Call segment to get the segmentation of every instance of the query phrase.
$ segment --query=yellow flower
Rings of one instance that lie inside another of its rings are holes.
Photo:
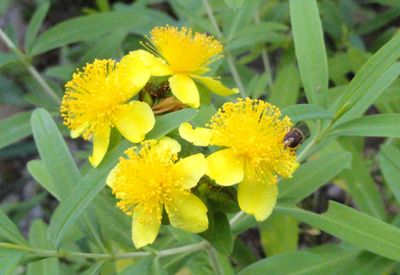
[[[202,232],[208,228],[207,208],[201,200],[190,192],[190,189],[197,185],[198,181],[205,174],[207,163],[203,155],[199,153],[179,160],[177,155],[181,148],[178,142],[170,138],[165,137],[159,141],[151,140],[142,142],[140,151],[137,147],[126,150],[127,159],[121,158],[118,165],[111,171],[107,179],[107,183],[112,189],[116,197],[120,200],[117,204],[119,208],[132,217],[132,239],[135,246],[137,248],[153,243],[159,232],[164,207],[172,226],[194,233]]]
[[[172,93],[183,103],[194,108],[199,108],[200,102],[199,91],[194,81],[197,81],[215,93],[224,96],[234,94],[240,92],[236,89],[230,89],[226,87],[219,81],[214,78],[201,76],[209,70],[208,65],[222,57],[222,52],[223,48],[221,43],[212,37],[197,32],[193,34],[191,29],[183,27],[180,30],[176,27],[167,26],[163,27],[156,27],[151,32],[150,43],[145,46],[159,58],[149,54],[142,54],[142,62],[146,63],[146,72],[151,71],[153,76],[170,76],[169,82]],[[137,62],[132,62],[129,64],[134,64]]]
[[[72,137],[75,138],[82,135],[85,140],[93,139],[93,153],[89,160],[94,167],[98,166],[105,154],[108,147],[111,128],[115,126],[124,137],[132,142],[139,142],[143,140],[145,135],[153,128],[155,121],[154,115],[150,107],[145,102],[133,101],[129,102],[129,99],[137,93],[142,87],[134,86],[130,78],[126,78],[126,74],[120,73],[115,61],[109,60],[96,60],[91,64],[87,64],[84,69],[73,74],[72,80],[66,84],[66,92],[63,98],[61,106],[61,114],[66,125],[70,128]]]
[[[238,183],[238,199],[239,205],[243,211],[254,216],[259,221],[266,219],[271,213],[277,198],[277,177],[289,178],[298,166],[294,150],[286,147],[284,143],[284,137],[292,125],[288,117],[281,118],[281,114],[278,108],[266,102],[259,100],[248,99],[240,99],[235,103],[229,102],[224,104],[212,118],[208,128],[194,128],[188,123],[183,123],[179,129],[180,135],[186,140],[198,146],[217,145],[225,148],[214,153],[207,157],[208,165],[207,175],[214,179],[218,185],[228,186]]]

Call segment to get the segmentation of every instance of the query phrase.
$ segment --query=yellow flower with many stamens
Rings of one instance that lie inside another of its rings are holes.
[[[132,74],[127,79],[127,74],[117,68],[118,66],[114,60],[96,60],[91,64],[87,64],[84,69],[73,74],[72,80],[66,84],[66,92],[63,98],[61,106],[61,114],[66,125],[70,128],[72,137],[75,138],[82,135],[85,140],[93,139],[93,153],[89,160],[94,167],[98,166],[105,154],[108,147],[111,128],[115,126],[123,136],[132,142],[139,142],[143,140],[145,135],[153,128],[155,121],[154,115],[150,107],[146,103],[137,101],[129,101],[146,83],[134,86],[131,80]]]
[[[159,141],[151,140],[142,142],[141,149],[131,148],[126,151],[128,158],[121,158],[118,164],[110,173],[107,179],[107,183],[111,188],[116,197],[120,200],[117,204],[119,208],[132,217],[132,239],[135,246],[137,248],[153,243],[158,234],[160,228],[163,210],[165,209],[172,226],[194,233],[205,231],[208,227],[207,208],[201,200],[190,192],[204,174],[207,168],[207,163],[203,155],[199,153],[179,160],[177,155],[181,148],[178,142],[170,138],[165,137]]]
[[[223,46],[219,41],[208,35],[199,33],[193,33],[191,29],[183,27],[180,30],[176,27],[166,26],[164,27],[156,27],[151,32],[149,43],[145,44],[146,48],[151,51],[154,55],[140,51],[141,63],[146,75],[150,73],[154,76],[169,76],[169,83],[172,93],[183,103],[193,108],[198,108],[200,104],[199,92],[195,82],[196,81],[210,90],[215,93],[224,96],[234,94],[240,92],[236,89],[230,89],[224,86],[217,78],[201,76],[209,70],[208,65],[222,57]],[[140,55],[135,51],[125,56],[126,64],[136,64],[137,57],[131,57],[131,54],[136,56]]]
[[[240,99],[235,103],[229,102],[224,104],[212,118],[208,128],[194,128],[188,123],[183,123],[179,129],[180,135],[186,140],[198,146],[216,145],[226,148],[213,153],[207,157],[208,165],[207,174],[219,184],[224,186],[228,186],[238,183],[238,200],[240,208],[245,212],[254,216],[259,221],[266,219],[270,214],[276,202],[278,193],[277,184],[277,177],[289,178],[298,166],[294,150],[285,146],[284,139],[292,124],[288,117],[281,118],[281,114],[278,108],[266,102],[259,100],[253,100],[248,99]]]

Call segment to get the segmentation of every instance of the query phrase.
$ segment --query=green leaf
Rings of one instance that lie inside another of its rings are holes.
[[[228,256],[230,255],[233,249],[233,239],[232,234],[230,228],[229,222],[225,214],[219,212],[211,213],[214,216],[210,219],[210,225],[207,231],[201,234],[205,239],[209,241],[214,248],[221,253]]]
[[[81,177],[80,172],[76,165],[70,152],[63,138],[51,116],[45,109],[36,109],[32,115],[31,122],[34,139],[42,161],[51,178],[51,181],[56,185],[57,193],[66,195],[69,194],[72,189],[79,181]]]
[[[89,205],[98,193],[102,190],[105,185],[105,180],[109,172],[117,163],[118,159],[131,144],[127,141],[123,141],[108,153],[107,154],[101,164],[96,168],[92,168],[78,183],[67,198],[61,202],[52,217],[49,228],[53,242],[58,246],[66,233],[82,213]],[[165,135],[174,129],[175,129],[183,122],[192,118],[197,111],[186,109],[180,111],[168,114],[161,117],[157,118],[155,127],[149,134],[147,138],[157,139]]]
[[[269,257],[278,254],[286,252],[296,251],[299,238],[298,226],[298,222],[293,218],[289,216],[277,213],[273,213],[270,217],[259,225],[260,234],[262,247],[265,253]]]
[[[400,261],[400,229],[356,210],[333,201],[330,201],[328,210],[325,214],[320,215],[287,205],[278,205],[274,210],[280,213],[289,215],[316,228],[320,229],[347,242],[355,245],[366,250],[393,260]]]
[[[400,176],[400,166],[399,162],[400,158],[400,150],[395,147],[391,145],[383,145],[378,156],[379,164],[386,182],[391,190],[398,203],[400,203],[400,186],[399,182]]]
[[[283,32],[287,30],[287,26],[285,25],[274,22],[266,22],[256,25],[251,25],[236,33],[234,38],[226,44],[226,50],[231,51],[246,48],[253,46],[257,44],[266,43],[275,43],[284,42],[288,40],[288,35]]]
[[[324,104],[324,98],[326,95],[328,88],[328,72],[327,59],[321,23],[317,3],[315,0],[301,1],[303,0],[290,0],[290,13],[296,56],[300,70],[300,74],[307,98],[309,103],[319,105]]]
[[[378,275],[389,274],[393,274],[392,270],[396,262],[383,257],[378,256],[374,254],[366,252],[361,253],[354,259],[350,262],[345,263],[338,267],[336,274],[341,275],[353,274],[355,270],[359,274],[374,274]]]
[[[153,26],[158,25],[173,24],[173,22],[169,17],[162,13],[154,10],[139,8],[126,10],[106,12],[87,16],[83,16],[64,21],[49,29],[38,37],[31,51],[31,55],[35,55],[75,42],[86,41],[98,36],[117,31],[128,31],[142,35],[146,34]]]
[[[31,134],[30,120],[31,112],[23,112],[12,116],[0,121],[0,134],[1,132],[0,141],[0,149],[19,141],[27,137]]]
[[[290,106],[282,109],[282,114],[287,116],[291,118],[291,120],[295,122],[302,121],[318,119],[331,119],[333,116],[330,112],[325,109],[324,108],[317,105],[309,104],[298,104],[296,105]]]
[[[195,117],[197,113],[197,111],[193,109],[184,109],[176,112],[169,113],[165,115],[158,117],[157,116],[156,122],[154,128],[146,137],[148,139],[157,139],[163,136],[164,136],[173,130],[179,127],[180,124],[184,122],[188,121]]]
[[[25,38],[25,49],[28,53],[30,51],[33,44],[36,38],[42,24],[46,16],[50,6],[49,2],[43,2],[36,10],[33,15],[30,21],[26,31]]]
[[[27,170],[38,183],[56,198],[60,201],[61,199],[58,195],[57,189],[43,163],[43,161],[39,160],[32,160],[28,162],[27,166]]]
[[[11,253],[5,257],[1,258],[0,259],[0,274],[5,275],[10,275],[15,274],[15,270],[18,266],[21,260],[23,259],[24,255],[23,253]]]
[[[32,225],[29,232],[29,240],[32,246],[36,248],[45,249],[55,249],[51,242],[47,238],[47,225],[43,223],[43,222],[39,220],[35,220]],[[28,264],[28,270],[27,275],[34,275],[38,274],[43,275],[54,275],[59,274],[59,264],[57,258],[50,258],[44,259],[39,261]]]
[[[82,274],[83,275],[95,275],[100,274],[100,271],[104,264],[104,262],[97,262],[99,263],[94,264],[89,268],[85,270]]]
[[[360,98],[351,107],[348,111],[335,122],[336,125],[346,122],[354,118],[361,116],[379,97],[398,77],[400,74],[400,62],[393,65],[378,78],[375,83],[370,86],[368,90],[364,91],[364,94],[360,96]]]
[[[321,250],[313,252],[314,250],[290,252],[284,253],[261,260],[247,267],[237,274],[242,275],[267,274],[281,275],[289,275],[293,274],[300,275],[309,275],[334,274],[338,267],[352,260],[357,255],[358,251],[356,250],[344,249],[336,245],[325,245],[318,247]]]
[[[228,7],[233,8],[235,9],[240,7],[243,4],[244,0],[224,0],[225,3]]]
[[[339,98],[338,102],[334,105],[337,115],[338,116],[342,115],[362,97],[382,76],[397,60],[400,56],[400,34],[397,34],[371,57],[364,65],[352,80],[345,91],[343,96]]]
[[[386,219],[385,207],[377,185],[370,173],[371,169],[370,165],[367,165],[367,161],[362,158],[362,152],[358,152],[356,146],[358,145],[354,142],[354,138],[341,139],[341,144],[347,149],[352,151],[352,161],[351,168],[342,172],[342,179],[344,180],[349,192],[357,207],[364,212],[382,220]]]
[[[52,182],[55,188],[54,192],[61,201],[67,199],[70,195],[74,196],[73,189],[81,179],[80,173],[64,140],[55,123],[48,112],[43,109],[37,109],[32,113],[31,123],[35,142],[45,169],[50,177],[50,182]],[[97,244],[101,246],[100,229],[96,221],[94,212],[91,208],[87,214],[86,212],[80,224],[86,232]]]
[[[27,242],[19,231],[19,230],[16,226],[7,216],[0,208],[0,240],[3,241],[12,243],[16,244],[27,245]]]
[[[269,100],[269,102],[281,108],[289,106],[296,104],[300,88],[300,79],[298,71],[295,65],[290,63],[286,65],[279,70],[277,74],[276,80],[273,86]]]
[[[351,154],[346,152],[337,152],[337,153],[325,155],[301,165],[291,178],[283,180],[279,183],[279,199],[297,203],[315,191],[320,187],[325,184],[345,168],[351,166]]]
[[[117,163],[119,157],[123,155],[123,152],[131,145],[126,141],[122,141],[119,145],[108,153],[100,165],[96,169],[92,168],[79,182],[72,190],[65,200],[63,200],[57,208],[52,217],[50,223],[49,230],[53,243],[58,247],[63,238],[69,229],[89,205],[98,193],[102,190],[105,185],[105,179],[109,172]]]
[[[326,136],[355,136],[378,137],[400,137],[400,114],[380,114],[376,115],[372,115],[361,117],[339,125],[328,131]]]

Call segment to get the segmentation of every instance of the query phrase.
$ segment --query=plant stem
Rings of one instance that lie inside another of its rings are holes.
[[[198,251],[203,250],[207,247],[208,243],[205,241],[197,243],[179,247],[173,248],[152,252],[133,252],[117,254],[86,253],[80,252],[75,252],[58,250],[47,250],[8,243],[0,243],[0,248],[12,249],[13,250],[28,252],[32,253],[40,257],[54,257],[63,258],[76,257],[90,259],[118,259],[139,258],[154,255],[161,257],[184,253],[190,253]]]
[[[245,212],[241,211],[239,211],[239,212],[235,214],[236,215],[232,217],[229,221],[229,223],[231,227],[233,226],[241,220],[246,214]]]
[[[266,52],[266,48],[263,44],[261,51],[261,56],[264,66],[264,71],[266,72],[267,76],[268,79],[267,84],[271,92],[273,85],[272,70],[270,64],[267,51]],[[255,13],[254,20],[256,24],[260,24],[260,19],[259,12],[258,9]]]
[[[246,97],[245,91],[244,90],[244,86],[237,69],[233,58],[231,54],[227,51],[225,51],[225,57],[233,78],[235,82],[237,87],[239,90],[242,97]],[[223,35],[214,16],[210,5],[209,4],[208,0],[203,0],[203,4],[206,10],[208,16],[214,29],[215,29],[216,37],[220,40],[222,40]]]
[[[14,52],[21,62],[27,69],[28,71],[37,82],[43,89],[44,92],[58,104],[60,103],[60,99],[58,95],[52,89],[43,78],[36,69],[36,68],[32,66],[28,60],[28,57],[16,47],[16,46],[1,28],[0,29],[0,38],[6,45],[10,50]]]
[[[223,269],[222,268],[220,264],[217,252],[213,247],[209,245],[207,249],[207,253],[208,253],[211,265],[214,271],[214,274],[220,275],[224,275]]]

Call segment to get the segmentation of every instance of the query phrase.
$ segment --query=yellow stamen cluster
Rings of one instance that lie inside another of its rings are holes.
[[[120,85],[120,80],[116,71],[116,62],[112,60],[96,60],[92,63],[86,65],[82,71],[78,71],[73,74],[73,79],[65,84],[66,89],[61,106],[61,114],[64,120],[64,124],[68,126],[73,131],[82,132],[83,138],[89,139],[93,132],[101,133],[107,127],[112,127],[112,113],[122,104],[126,103],[128,99],[132,96],[127,85]]]
[[[209,126],[212,132],[211,144],[221,146],[232,148],[245,162],[245,170],[253,172],[245,176],[250,177],[254,177],[259,180],[270,179],[269,182],[275,182],[276,175],[280,175],[284,177],[289,177],[297,166],[295,151],[289,148],[284,145],[284,138],[293,124],[288,117],[281,118],[281,113],[278,108],[264,101],[247,99],[238,99],[236,103],[231,102],[225,103],[212,118]]]
[[[223,49],[222,44],[213,37],[196,32],[193,36],[192,29],[183,27],[179,30],[177,27],[165,26],[163,27],[156,27],[151,32],[150,43],[149,47],[167,61],[170,66],[172,71],[176,73],[186,73],[204,69],[209,64],[222,57],[221,53]]]
[[[174,165],[178,159],[177,154],[170,148],[164,148],[161,150],[155,147],[158,143],[153,140],[142,142],[142,146],[140,150],[136,147],[128,149],[125,153],[129,158],[121,158],[117,169],[114,176],[118,180],[113,188],[113,192],[120,201],[116,204],[119,208],[129,215],[133,215],[135,210],[144,211],[145,215],[140,215],[140,219],[156,215],[161,222],[162,206],[169,207],[169,203],[173,198],[173,196],[177,191],[189,194],[189,191],[185,191],[182,183],[183,171],[176,169]],[[140,220],[141,223],[146,223],[146,220]]]

